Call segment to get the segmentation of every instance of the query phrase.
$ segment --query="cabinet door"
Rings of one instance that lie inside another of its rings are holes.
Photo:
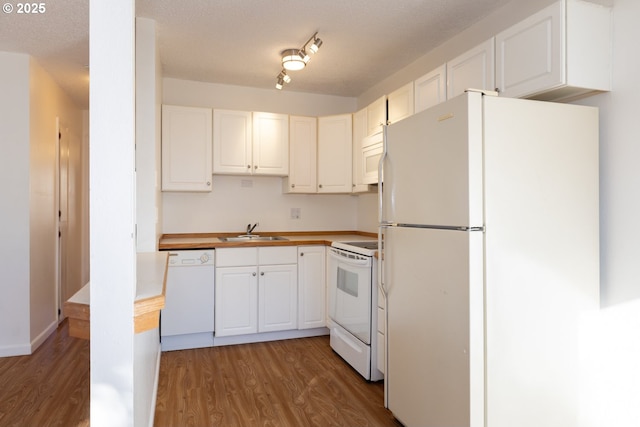
[[[252,170],[252,156],[251,149],[252,145],[251,128],[251,112],[223,110],[214,110],[213,143],[214,150],[213,157],[213,172],[221,174],[250,174]]]
[[[271,113],[257,112],[253,114],[253,130],[252,165],[254,174],[266,175],[285,176],[289,174],[289,117],[285,114],[277,114]]]
[[[258,314],[258,332],[267,332],[297,329],[297,265],[293,264],[288,265],[262,265],[259,267],[258,296],[259,303]]]
[[[561,1],[557,2],[506,30],[496,36],[496,80],[501,96],[516,97],[536,92],[542,88],[555,86],[562,83],[564,74],[564,52],[562,48],[564,44],[564,34],[562,30],[564,19],[564,15]]]
[[[315,193],[317,190],[317,119],[314,117],[290,116],[289,123],[289,134],[290,138],[289,145],[289,177],[283,180],[284,191],[290,193]]]
[[[326,296],[325,247],[321,245],[316,245],[312,246],[304,246],[298,247],[298,329],[305,329],[322,327],[326,326]]]
[[[350,193],[352,189],[352,119],[351,114],[322,117],[318,118],[318,193]]]
[[[257,266],[247,267],[230,267],[216,268],[215,305],[215,336],[228,336],[257,333],[258,288]]]
[[[387,102],[388,114],[388,124],[394,123],[412,115],[414,112],[414,87],[413,82],[410,82],[389,94]]]
[[[369,190],[368,185],[364,184],[363,179],[363,174],[361,160],[362,141],[367,135],[367,109],[365,108],[353,114],[352,121],[352,157],[353,161],[352,166],[352,190],[354,193],[365,192]]]
[[[360,153],[360,161],[362,173],[362,181],[366,184],[378,184],[379,162],[383,152],[383,137],[382,133],[367,137],[363,141],[363,146]]]
[[[387,123],[387,100],[386,96],[382,96],[375,101],[370,104],[367,108],[367,135],[372,135],[381,131],[382,130],[381,126]]]
[[[212,146],[211,109],[166,105],[162,105],[162,191],[212,191]]]
[[[461,94],[467,89],[494,90],[495,86],[494,63],[494,39],[493,37],[480,45],[468,51],[447,63],[447,100]]]
[[[446,64],[443,65],[415,80],[414,85],[414,112],[417,113],[445,101],[446,99]]]

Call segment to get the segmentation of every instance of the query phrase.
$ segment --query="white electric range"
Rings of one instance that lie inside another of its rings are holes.
[[[377,328],[378,322],[377,261],[374,255],[378,249],[378,241],[343,242],[334,242],[328,250],[328,284],[330,343],[332,348],[346,361],[367,380],[376,381],[383,379],[384,375],[378,368],[378,354],[378,338]]]

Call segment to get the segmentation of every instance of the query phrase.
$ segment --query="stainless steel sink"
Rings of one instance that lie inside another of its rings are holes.
[[[220,237],[219,240],[226,242],[233,242],[254,241],[286,241],[289,239],[279,236],[271,236],[249,235],[239,235],[241,236],[229,237]]]

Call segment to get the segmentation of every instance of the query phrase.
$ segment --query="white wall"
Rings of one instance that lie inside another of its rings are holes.
[[[214,175],[211,193],[163,193],[164,233],[229,232],[243,232],[249,223],[260,223],[254,233],[269,231],[339,230],[357,230],[357,196],[343,195],[292,195],[282,194],[281,177],[243,177]],[[301,208],[301,219],[290,219],[290,208]]]
[[[56,172],[57,140],[57,119],[66,124],[69,135],[69,188],[74,202],[75,191],[81,187],[79,154],[82,149],[79,136],[82,132],[82,114],[36,61],[27,55],[0,53],[2,65],[0,73],[3,96],[0,100],[3,154],[0,170],[5,182],[2,200],[3,223],[0,227],[2,240],[1,259],[3,275],[0,308],[0,355],[31,354],[58,325],[57,262],[56,256],[57,238]],[[72,203],[73,212],[69,216],[70,256],[79,257],[79,242],[82,223],[76,214],[76,206]],[[71,292],[81,287],[81,265],[77,262],[68,264],[67,285],[64,290]]]
[[[90,0],[90,53],[91,75],[90,117],[91,135],[90,170],[90,214],[91,218],[90,245],[91,279],[90,284],[91,328],[90,353],[91,364],[90,381],[90,413],[92,426],[134,426],[134,365],[136,354],[134,346],[134,300],[136,291],[135,186],[135,0],[112,2]]]
[[[152,19],[136,18],[136,158],[136,210],[137,252],[152,252],[157,250],[160,226],[159,221],[159,214],[161,198],[159,177],[160,163],[160,131],[161,83],[160,62],[156,42],[156,24]],[[159,329],[155,328],[140,334],[136,334],[134,341],[134,425],[153,425],[159,372],[160,354]]]
[[[600,108],[601,139],[600,150],[601,238],[601,253],[602,305],[608,306],[640,299],[640,229],[636,225],[640,216],[640,175],[637,162],[640,157],[640,124],[638,110],[638,100],[640,96],[640,60],[637,43],[640,38],[640,29],[637,24],[640,14],[640,2],[633,0],[616,0],[613,12],[613,40],[613,88],[611,92],[584,99],[577,102],[586,105],[592,105]]]
[[[3,219],[0,224],[0,268],[3,273],[0,283],[0,356],[30,354],[29,295],[30,272],[29,253],[29,173],[30,169],[29,136],[29,55],[0,52],[0,136],[0,149],[3,153],[0,157],[0,176],[3,183],[0,201],[0,211]]]
[[[161,119],[160,115],[162,99],[162,90],[161,67],[159,53],[156,44],[156,25],[154,21],[146,18],[136,18],[136,183],[137,250],[141,252],[156,251],[161,227],[160,157],[161,151]]]
[[[57,119],[64,127],[65,137],[69,144],[67,178],[68,198],[66,240],[68,258],[65,261],[65,284],[61,283],[63,300],[68,299],[84,285],[79,276],[80,266],[77,260],[79,253],[80,224],[75,203],[81,197],[76,194],[81,185],[79,173],[80,167],[82,120],[81,112],[42,67],[32,58],[30,62],[30,152],[30,257],[31,263],[30,298],[31,332],[32,347],[37,347],[58,325],[57,303],[58,297],[55,282],[58,271],[56,252],[58,243],[57,231],[58,207],[56,200],[58,196],[57,173],[57,144],[58,132]]]
[[[281,178],[267,177],[237,177],[216,175],[213,179],[213,190],[209,193],[182,193],[164,192],[162,197],[163,233],[243,231],[247,224],[259,222],[260,226],[255,231],[344,230],[357,230],[357,197],[349,195],[292,195],[282,194]],[[319,116],[351,112],[355,109],[355,98],[350,98],[251,88],[164,78],[163,103],[167,104],[251,111],[261,111],[312,116]],[[290,208],[301,208],[301,219],[290,220]]]
[[[623,427],[640,426],[640,364],[640,273],[640,230],[637,226],[640,210],[640,170],[637,163],[640,158],[640,123],[638,111],[640,63],[637,43],[640,38],[640,27],[636,24],[640,18],[640,3],[636,0],[615,0],[613,11],[613,88],[611,92],[584,99],[577,103],[600,107],[600,168],[601,298],[602,310],[591,319],[585,339],[586,345],[585,351],[586,365],[592,375],[587,377],[585,386],[586,400],[585,411],[586,427],[610,425]]]
[[[256,111],[313,116],[329,115],[354,112],[355,108],[356,98],[313,94],[271,89],[259,89],[247,87],[189,81],[170,78],[165,78],[163,88],[163,103],[168,104],[217,108],[235,110]]]

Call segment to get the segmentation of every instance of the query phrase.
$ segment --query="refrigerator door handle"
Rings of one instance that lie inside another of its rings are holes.
[[[388,155],[387,148],[387,127],[389,127],[385,124],[382,125],[383,143],[383,149],[382,154],[379,161],[378,168],[378,220],[380,224],[385,223],[383,208],[383,192],[384,170],[384,163]]]
[[[387,295],[387,291],[386,287],[384,283],[384,259],[385,257],[383,241],[383,229],[387,228],[393,225],[387,224],[381,224],[378,229],[378,251],[377,276],[377,284],[384,298],[386,304]]]

